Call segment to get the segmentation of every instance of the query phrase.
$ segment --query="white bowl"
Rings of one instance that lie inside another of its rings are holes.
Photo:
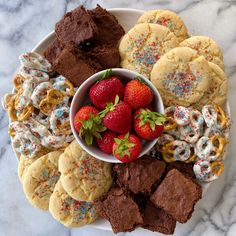
[[[82,148],[91,155],[95,157],[100,160],[112,163],[122,163],[112,155],[107,154],[103,152],[95,145],[87,145],[84,141],[79,135],[74,126],[74,118],[77,111],[84,105],[88,104],[89,98],[89,90],[91,87],[100,77],[105,71],[105,69],[95,74],[90,77],[79,87],[74,96],[71,104],[70,119],[71,128],[75,138]],[[151,89],[154,95],[154,110],[160,113],[164,114],[164,107],[162,99],[159,93],[153,84],[147,79],[141,75],[136,72],[121,68],[113,68],[112,70],[114,74],[120,76],[121,82],[127,82],[133,79],[138,76],[139,76],[141,80],[145,82]],[[140,157],[147,153],[156,143],[157,139],[147,142],[143,142],[143,147],[141,152],[139,156]]]

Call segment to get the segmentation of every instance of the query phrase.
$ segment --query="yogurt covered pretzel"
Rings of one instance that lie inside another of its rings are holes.
[[[22,66],[19,71],[19,74],[25,78],[28,79],[33,79],[34,82],[38,84],[44,82],[49,81],[49,75],[45,72],[35,69],[29,68],[25,66]]]
[[[207,127],[211,127],[215,125],[217,122],[217,113],[214,108],[214,106],[210,105],[206,105],[204,106],[203,106],[202,110],[202,114],[206,123]]]
[[[19,56],[19,58],[21,65],[25,67],[34,69],[39,70],[45,72],[50,72],[52,70],[52,66],[48,61],[48,60],[39,54],[35,52],[27,52],[29,53],[24,53]]]

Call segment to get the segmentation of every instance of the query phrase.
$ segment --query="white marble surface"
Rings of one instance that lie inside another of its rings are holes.
[[[131,1],[123,0],[112,1],[108,0],[89,1],[69,0],[0,0],[0,96],[11,90],[12,86],[11,78],[18,66],[18,55],[22,52],[31,50],[40,39],[53,30],[54,25],[66,11],[70,10],[83,3],[87,7],[93,7],[98,3],[107,8],[118,7],[126,7],[144,9],[167,8],[178,12],[186,23],[191,34],[196,35],[202,34],[211,36],[220,44],[223,50],[227,72],[229,79],[229,100],[231,104],[231,111],[233,121],[236,114],[236,108],[234,102],[236,98],[236,5],[236,1],[224,1],[168,0],[135,0]],[[80,229],[67,229],[52,219],[50,215],[34,208],[26,201],[22,188],[17,176],[17,162],[14,157],[7,131],[8,119],[6,113],[0,107],[0,228],[0,236],[14,236],[19,235],[26,236],[35,235],[39,236],[48,235],[64,236],[69,235],[91,236],[104,235],[109,236],[114,234],[110,232],[85,227]],[[236,143],[236,127],[234,122],[231,131],[231,140],[228,157],[225,163],[225,172],[219,179],[213,183],[204,197],[198,204],[191,220],[185,225],[178,224],[174,235],[183,236],[187,235],[194,236],[212,236],[224,235],[231,236],[236,235],[236,155],[234,147]],[[144,231],[140,232],[136,231],[125,235],[144,235]],[[145,235],[158,235],[145,231]]]

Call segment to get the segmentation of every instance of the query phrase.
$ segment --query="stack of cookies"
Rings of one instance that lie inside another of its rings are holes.
[[[139,19],[136,24],[122,39],[119,46],[122,67],[136,71],[150,79],[157,88],[161,95],[165,105],[169,106],[173,105],[192,106],[200,108],[204,105],[214,103],[222,106],[226,100],[227,94],[227,77],[224,72],[223,56],[219,45],[211,38],[204,36],[195,36],[189,37],[186,26],[180,17],[176,14],[167,10],[153,10],[144,13]]]

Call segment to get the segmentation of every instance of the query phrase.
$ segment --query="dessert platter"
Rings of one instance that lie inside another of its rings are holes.
[[[19,58],[21,65],[13,79],[13,91],[4,96],[3,105],[9,116],[9,133],[14,151],[19,161],[18,175],[27,199],[33,206],[50,213],[54,219],[67,227],[81,227],[88,224],[94,227],[111,230],[115,233],[144,229],[167,234],[173,234],[177,223],[186,223],[191,217],[197,202],[203,197],[209,183],[217,179],[223,172],[229,138],[230,122],[230,112],[227,100],[227,77],[224,71],[223,55],[219,45],[212,39],[206,36],[190,36],[182,18],[172,11],[156,9],[147,12],[131,9],[113,9],[107,10],[98,5],[95,9],[89,10],[81,6],[65,14],[55,26],[55,30],[45,38],[30,52],[23,53]]]

